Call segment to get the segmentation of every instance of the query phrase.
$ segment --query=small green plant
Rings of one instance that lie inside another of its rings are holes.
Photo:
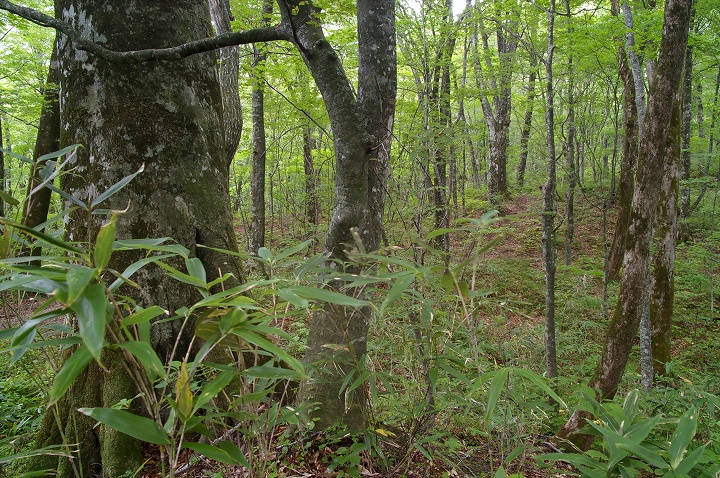
[[[600,438],[601,450],[593,450],[583,453],[555,453],[536,456],[539,466],[548,467],[560,460],[576,467],[583,477],[602,478],[614,476],[637,477],[644,473],[652,473],[658,476],[677,478],[696,476],[715,476],[719,469],[717,465],[710,467],[704,466],[702,458],[708,444],[695,445],[694,440],[698,426],[698,408],[691,405],[682,416],[669,418],[659,414],[649,417],[641,414],[640,393],[636,390],[629,391],[621,407],[613,402],[601,403],[596,400],[592,390],[587,387],[582,391],[583,401],[579,408],[593,414],[597,419],[588,422],[589,432]],[[707,397],[716,403],[718,397]]]

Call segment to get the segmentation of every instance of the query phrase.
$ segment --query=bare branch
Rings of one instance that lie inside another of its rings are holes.
[[[235,45],[282,40],[292,41],[292,36],[284,22],[274,27],[259,28],[238,32],[231,32],[212,37],[196,40],[170,48],[138,50],[121,52],[108,49],[84,37],[69,24],[33,9],[14,4],[6,0],[0,0],[0,10],[5,10],[40,26],[53,28],[69,37],[77,49],[83,50],[107,61],[115,63],[137,63],[164,60],[178,60],[196,54]]]

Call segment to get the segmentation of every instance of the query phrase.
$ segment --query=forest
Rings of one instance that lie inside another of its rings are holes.
[[[720,477],[720,359],[714,337],[720,330],[715,294],[720,238],[716,221],[720,174],[720,9],[716,0],[178,0],[24,0],[0,4],[0,477],[566,477]]]

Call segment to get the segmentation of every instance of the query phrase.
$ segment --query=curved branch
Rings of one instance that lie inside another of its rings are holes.
[[[227,33],[216,36],[193,41],[173,47],[158,49],[151,49],[128,51],[121,52],[110,50],[84,37],[67,23],[33,9],[14,4],[6,0],[0,0],[0,10],[5,10],[43,27],[53,28],[67,36],[75,45],[77,49],[86,51],[107,61],[115,63],[137,63],[164,60],[179,60],[195,54],[235,45],[281,40],[292,41],[292,36],[284,22],[274,27],[257,28],[245,31]]]

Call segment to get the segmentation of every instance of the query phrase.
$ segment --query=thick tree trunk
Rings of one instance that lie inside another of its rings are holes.
[[[681,115],[679,107],[674,110],[670,133],[667,137],[664,152],[667,162],[658,189],[658,208],[656,214],[655,236],[656,240],[652,262],[652,273],[650,279],[651,294],[649,298],[649,309],[652,367],[654,376],[666,376],[666,366],[671,360],[671,330],[673,313],[674,293],[675,248],[677,235],[678,217],[678,187],[680,175],[678,165],[681,148]]]
[[[47,80],[44,89],[44,102],[40,116],[37,136],[33,154],[34,163],[32,167],[23,210],[23,225],[30,227],[36,227],[43,223],[47,220],[51,199],[51,189],[45,187],[33,192],[43,180],[40,174],[47,164],[47,161],[36,161],[43,155],[59,150],[60,126],[60,111],[57,85],[59,81],[57,50],[57,40],[52,52]],[[39,256],[42,252],[40,247],[24,248],[21,253],[28,256]],[[35,265],[40,265],[38,260]]]
[[[91,200],[107,188],[144,165],[144,172],[101,207],[130,210],[121,216],[116,227],[119,239],[171,236],[202,260],[209,274],[220,272],[240,273],[236,260],[198,248],[199,244],[231,250],[237,249],[229,206],[228,172],[223,135],[221,93],[216,68],[217,56],[213,53],[200,54],[179,61],[142,64],[112,64],[77,49],[64,35],[59,36],[61,144],[82,143],[71,166],[76,174],[63,176],[63,189],[86,202]],[[130,7],[123,1],[99,4],[88,0],[68,0],[56,2],[56,16],[111,49],[120,51],[171,46],[209,34],[210,14],[207,2],[196,0],[178,0],[169,9],[150,0],[135,1]],[[65,397],[59,418],[67,441],[79,443],[79,458],[76,462],[84,476],[118,476],[135,470],[141,462],[140,442],[102,426],[74,411],[81,407],[109,406],[137,394],[112,353],[106,354],[106,372],[93,365],[82,374]],[[135,278],[141,289],[132,293],[139,305],[147,306],[153,304],[172,311],[189,304],[198,293],[151,267]],[[181,329],[174,320],[152,327],[152,343],[159,357],[167,361],[185,353],[194,328]],[[67,227],[69,239],[83,241],[95,237],[100,221],[78,210],[72,213]],[[121,271],[137,254],[117,254],[111,267]],[[67,461],[61,459],[57,476],[74,476]],[[42,469],[53,464],[39,459],[30,465],[32,470]],[[48,411],[42,431],[52,428],[55,417]],[[41,434],[36,443],[41,446],[53,442]],[[171,354],[176,341],[179,345],[175,357]],[[122,21],[118,21],[118,11],[123,13]]]
[[[646,298],[650,259],[650,247],[653,236],[653,229],[658,207],[658,185],[669,171],[674,159],[669,157],[667,145],[670,136],[679,135],[680,131],[672,120],[679,107],[679,91],[688,36],[691,0],[669,0],[665,6],[663,30],[656,77],[650,98],[638,165],[637,184],[633,198],[633,208],[623,265],[623,273],[617,305],[609,326],[602,355],[590,385],[601,399],[610,399],[615,395],[621,379],[638,330],[643,306]],[[569,440],[582,447],[588,447],[593,439],[585,435],[576,435],[577,430],[584,424],[582,418],[588,414],[576,412],[571,418],[557,433],[557,438]]]

